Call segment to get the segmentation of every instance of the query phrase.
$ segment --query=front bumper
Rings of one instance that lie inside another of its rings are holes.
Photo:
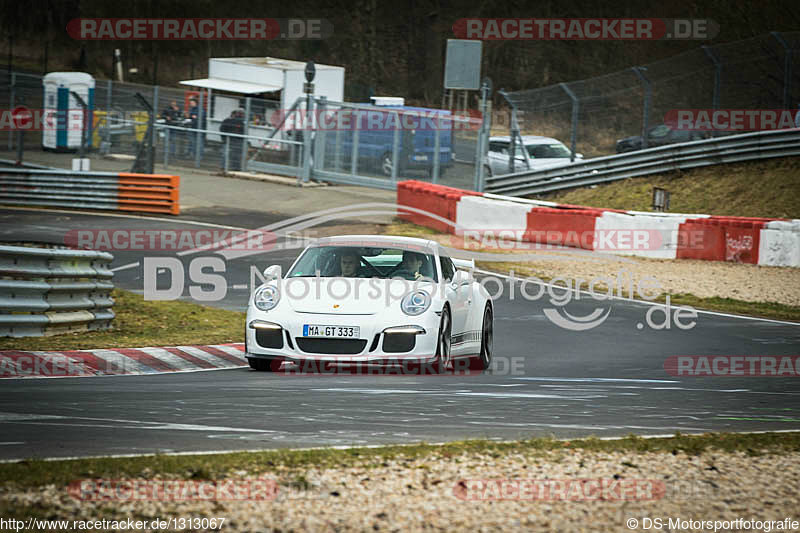
[[[392,320],[376,320],[376,315],[354,315],[318,313],[294,313],[289,316],[276,316],[256,311],[248,313],[246,329],[247,357],[272,360],[336,362],[340,363],[359,362],[382,364],[395,364],[399,362],[418,363],[429,363],[435,360],[438,335],[439,315],[431,309],[417,317],[394,316]],[[303,337],[304,324],[335,325],[360,328],[358,339],[345,339],[340,340]]]

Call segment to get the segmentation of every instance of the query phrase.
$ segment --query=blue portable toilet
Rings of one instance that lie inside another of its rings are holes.
[[[92,143],[92,135],[95,83],[94,79],[90,74],[81,72],[51,72],[43,77],[44,93],[44,112],[47,118],[47,123],[56,127],[44,127],[42,144],[45,149],[60,151],[72,151],[80,148],[82,136],[85,128],[87,147]],[[86,118],[81,106],[71,92],[78,94],[87,106]]]

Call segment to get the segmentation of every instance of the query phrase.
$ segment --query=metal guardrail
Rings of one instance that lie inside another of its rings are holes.
[[[110,295],[113,274],[108,267],[114,256],[108,253],[96,251],[29,247],[23,246],[0,246],[0,336],[15,337],[39,336],[78,331],[108,329],[115,315],[111,308],[114,302]]]
[[[48,170],[58,170],[54,167],[21,161],[19,162],[14,160],[0,159],[0,167],[21,168],[31,169]]]
[[[610,156],[595,158],[572,164],[541,170],[526,171],[486,178],[486,192],[515,196],[543,193],[566,189],[593,185],[640,176],[718,164],[800,155],[800,128],[749,133],[670,145]]]
[[[13,168],[0,168],[0,204],[13,205],[62,207],[149,212],[175,214],[179,214],[179,176],[102,172],[86,172],[62,170],[48,170]]]

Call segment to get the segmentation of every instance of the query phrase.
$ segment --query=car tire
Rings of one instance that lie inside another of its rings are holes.
[[[254,370],[264,372],[275,372],[279,370],[283,361],[282,359],[278,358],[270,359],[258,358],[254,358],[248,357],[248,362],[250,367]]]
[[[482,371],[486,370],[491,366],[493,350],[493,311],[491,305],[487,303],[484,310],[482,324],[480,353],[470,360],[470,370]]]
[[[450,312],[448,307],[444,307],[441,317],[439,329],[437,337],[437,342],[436,357],[434,363],[434,370],[438,373],[444,373],[452,366],[451,351],[451,332],[452,324]]]

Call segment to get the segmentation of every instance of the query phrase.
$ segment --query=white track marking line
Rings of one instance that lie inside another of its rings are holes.
[[[247,231],[247,229],[234,226],[216,224],[198,221],[174,219],[168,218],[128,214],[108,213],[92,211],[76,210],[45,209],[29,207],[11,207],[3,206],[2,209],[43,212],[48,213],[76,214],[103,217],[132,218],[133,219],[161,221],[182,224],[189,224],[227,229]]]
[[[169,456],[200,456],[239,453],[254,453],[284,450],[299,451],[328,450],[373,449],[385,447],[419,446],[420,442],[412,442],[414,443],[351,445],[339,445],[323,447],[283,448],[259,448],[177,452],[152,452],[137,454],[124,454],[35,458],[33,460],[48,461],[60,461],[90,459],[106,459]],[[559,442],[581,440],[589,438],[606,441],[623,440],[629,438],[624,436],[610,436],[600,437],[591,435],[584,437],[569,437],[554,439]],[[733,432],[711,432],[737,435],[781,433],[800,433],[797,429],[784,430]],[[637,438],[648,439],[657,439],[674,438],[676,434],[655,434],[653,435],[637,435]],[[29,457],[24,459],[8,459],[0,460],[0,464],[5,463],[15,463],[31,460]],[[494,443],[518,443],[518,440],[489,439]],[[432,446],[446,446],[454,442],[442,441],[443,442],[426,443]],[[702,435],[703,433],[687,434],[682,436]]]
[[[549,381],[578,382],[623,382],[646,383],[682,383],[678,380],[666,380],[644,379],[611,378],[575,378],[553,377],[514,377],[515,380],[536,381]]]
[[[73,376],[18,376],[0,377],[0,383],[5,380],[19,380],[42,379],[89,379],[112,378],[125,378],[140,377],[144,375],[149,376],[155,376],[200,372],[224,371],[229,370],[243,370],[247,365],[237,366],[233,365],[228,367],[202,368],[196,368],[188,370],[162,371],[154,373],[142,374],[131,373],[123,374],[102,374],[83,376],[85,375]]]
[[[32,211],[50,213],[56,213],[77,214],[101,217],[106,217],[129,218],[141,220],[151,220],[182,224],[187,224],[241,231],[253,231],[251,229],[235,226],[217,224],[198,221],[172,219],[160,217],[154,217],[124,214],[106,213],[91,212],[79,210],[63,210],[17,207],[3,207],[0,209],[9,209],[27,211]],[[111,273],[139,266],[140,262],[135,262],[111,269]]]
[[[140,260],[136,262],[130,263],[122,266],[110,269],[111,272],[117,272],[123,270],[125,270],[136,267],[140,264]]]
[[[694,309],[699,313],[741,319],[774,323],[787,325],[800,326],[800,323],[780,320],[732,314],[700,309]],[[553,284],[536,279],[520,277],[515,276],[513,279],[518,282],[526,281],[531,283],[586,295],[591,297],[593,293],[585,290]],[[613,299],[661,307],[666,307],[665,303],[656,302],[614,295],[608,295],[604,293],[602,300]],[[474,272],[511,280],[511,276],[499,273],[475,268]]]

